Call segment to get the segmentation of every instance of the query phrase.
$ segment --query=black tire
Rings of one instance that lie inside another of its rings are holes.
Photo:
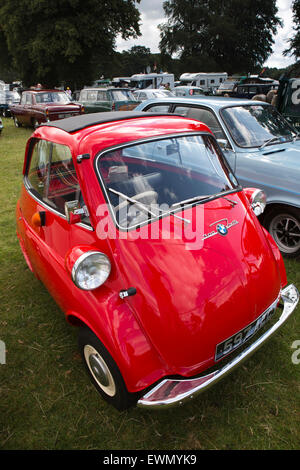
[[[86,369],[90,377],[92,382],[104,400],[119,410],[124,410],[135,404],[137,400],[137,394],[128,392],[121,374],[115,362],[104,346],[95,334],[88,328],[80,328],[78,341],[80,353]]]
[[[21,125],[18,120],[14,115],[13,118],[15,127],[19,128],[20,126],[21,128]]]
[[[36,128],[40,125],[39,124],[36,118],[33,118],[32,121],[32,126],[34,129],[38,129]]]
[[[284,206],[277,206],[267,212],[264,221],[264,225],[274,239],[282,254],[287,257],[292,258],[298,257],[300,254],[300,210],[294,207]]]

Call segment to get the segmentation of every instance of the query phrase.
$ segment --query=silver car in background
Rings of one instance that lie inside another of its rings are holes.
[[[300,140],[297,132],[271,104],[258,101],[218,97],[205,97],[194,98],[180,98],[152,100],[142,103],[136,107],[136,111],[141,110],[149,112],[165,112],[183,115],[203,122],[209,127],[216,137],[231,167],[242,186],[247,187],[256,187],[264,190],[267,196],[267,207],[263,215],[262,223],[272,235],[282,253],[289,257],[297,257],[300,253]]]

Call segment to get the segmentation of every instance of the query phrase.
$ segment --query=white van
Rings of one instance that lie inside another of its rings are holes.
[[[224,81],[228,78],[228,74],[226,72],[218,73],[206,73],[183,73],[180,77],[180,85],[193,86],[197,86],[202,88],[206,92],[215,92]]]

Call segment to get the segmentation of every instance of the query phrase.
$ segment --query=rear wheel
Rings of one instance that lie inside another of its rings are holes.
[[[119,410],[123,410],[135,404],[137,400],[136,394],[130,393],[128,392],[121,374],[115,362],[104,346],[95,334],[89,328],[81,328],[79,332],[79,347],[81,355],[87,371],[94,385],[102,397],[109,403]]]
[[[278,207],[270,210],[266,215],[264,223],[265,227],[269,231],[283,255],[290,257],[296,257],[300,255],[300,210],[294,207],[278,206]]]
[[[13,118],[15,127],[21,127],[21,125],[15,115]]]
[[[32,126],[35,130],[39,125],[39,124],[36,118],[33,118],[32,121]]]

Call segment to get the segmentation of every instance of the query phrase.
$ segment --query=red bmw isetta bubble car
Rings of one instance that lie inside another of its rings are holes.
[[[284,265],[277,245],[256,219],[265,206],[264,194],[258,189],[240,187],[210,130],[200,122],[174,115],[151,114],[133,111],[127,112],[96,113],[45,123],[37,128],[27,143],[24,167],[24,182],[16,210],[18,239],[28,266],[43,283],[64,312],[69,323],[79,327],[79,348],[88,373],[101,395],[119,410],[134,404],[151,408],[180,404],[217,382],[257,350],[291,316],[300,298],[295,285],[288,285]]]

